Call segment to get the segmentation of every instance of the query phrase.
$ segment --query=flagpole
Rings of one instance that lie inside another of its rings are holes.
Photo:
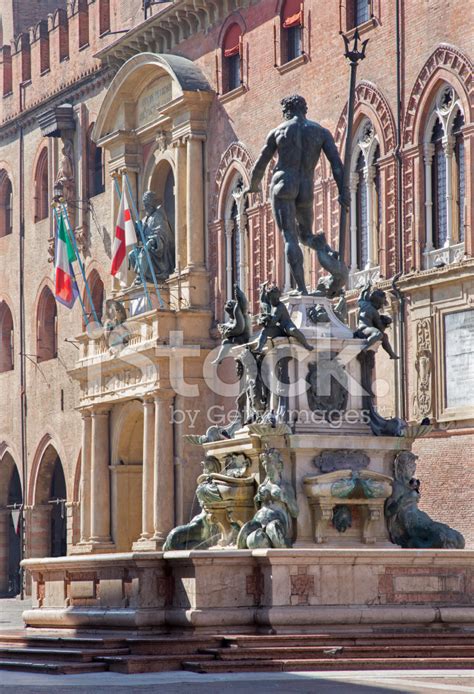
[[[158,285],[154,268],[152,264],[143,229],[136,205],[134,199],[126,168],[122,168],[121,172],[125,179],[129,195],[129,199],[131,203],[136,220],[136,222],[140,235],[144,250],[151,273],[156,294],[161,308],[164,308],[164,303],[158,288]]]
[[[148,305],[150,309],[153,307],[150,295],[147,288],[145,279],[141,270],[141,266],[138,266],[138,271],[141,281],[143,285],[145,294],[148,302]],[[116,192],[120,202],[121,194],[120,188],[119,186],[115,172],[112,176]]]
[[[84,303],[82,299],[81,293],[78,288],[78,297],[82,308],[83,316],[85,321],[86,327],[87,328],[90,322],[89,319]],[[56,221],[57,229],[59,225],[59,218],[57,210],[55,204],[52,205]],[[55,243],[57,243],[57,230],[56,233]]]
[[[69,219],[65,203],[60,200],[59,202],[62,213],[66,223],[66,229],[73,245],[74,249],[85,285],[85,287],[89,300],[92,314],[96,323],[102,325],[101,321],[98,318],[91,294],[89,285],[87,281],[84,266],[80,257],[76,240]]]

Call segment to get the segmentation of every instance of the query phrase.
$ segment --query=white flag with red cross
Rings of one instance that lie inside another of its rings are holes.
[[[130,207],[125,188],[122,192],[116,226],[112,258],[111,274],[119,280],[122,286],[127,286],[128,258],[128,252],[136,243],[136,237],[135,226],[132,217]]]

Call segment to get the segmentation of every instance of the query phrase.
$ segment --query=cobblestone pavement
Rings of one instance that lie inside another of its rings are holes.
[[[30,608],[32,603],[30,597],[22,601],[18,598],[0,598],[0,631],[23,628],[23,624],[22,615],[23,611]]]

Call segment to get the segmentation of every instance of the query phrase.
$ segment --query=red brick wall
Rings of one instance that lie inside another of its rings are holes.
[[[420,508],[428,513],[433,519],[446,523],[461,532],[470,546],[474,546],[474,468],[473,464],[474,454],[474,434],[455,435],[447,434],[434,437],[417,439],[413,450],[419,457],[416,474],[421,482],[421,493]]]

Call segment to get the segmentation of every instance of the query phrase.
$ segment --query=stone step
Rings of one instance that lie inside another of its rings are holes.
[[[199,648],[205,648],[220,647],[222,644],[222,638],[217,636],[189,637],[178,638],[174,637],[166,638],[148,638],[144,639],[136,638],[128,638],[125,642],[132,655],[158,655],[171,653],[184,655],[192,653],[196,653]]]
[[[201,673],[237,672],[302,671],[339,670],[368,670],[419,669],[471,669],[474,665],[474,658],[390,658],[371,658],[361,659],[357,658],[303,659],[283,659],[271,660],[245,659],[238,661],[223,661],[216,660],[200,661],[192,660],[183,662],[182,666],[184,670]]]
[[[276,659],[287,658],[291,659],[324,658],[384,658],[389,657],[393,658],[442,657],[474,657],[474,646],[444,645],[436,645],[404,646],[337,646],[275,647],[260,647],[248,648],[244,647],[232,648],[213,648],[199,649],[199,653],[209,655],[221,660],[266,659]]]
[[[80,674],[92,672],[103,672],[107,670],[107,666],[99,662],[45,662],[29,661],[26,657],[20,660],[0,659],[0,670],[13,670],[25,672],[32,672],[46,674]]]
[[[235,647],[292,646],[318,645],[331,646],[383,646],[412,645],[416,646],[422,643],[436,643],[465,644],[474,645],[474,632],[468,633],[463,632],[457,633],[449,632],[445,634],[421,632],[417,635],[393,634],[364,634],[360,636],[343,634],[289,634],[267,635],[241,635],[223,636],[222,641],[222,646]]]
[[[0,634],[0,647],[9,646],[43,648],[51,645],[55,648],[84,648],[109,649],[126,647],[125,638],[91,637],[68,637],[51,635],[47,636],[25,635],[8,635]]]
[[[43,648],[26,646],[21,648],[15,647],[6,647],[0,646],[0,659],[18,659],[22,658],[29,659],[37,659],[59,661],[67,660],[74,661],[92,662],[97,656],[117,656],[129,654],[129,648],[115,649],[106,648],[98,649],[81,649],[59,648]]]
[[[127,655],[120,657],[100,657],[96,660],[105,664],[109,671],[126,674],[135,674],[151,672],[158,672],[177,671],[182,670],[183,653],[156,656],[150,655]],[[209,654],[203,654],[201,655],[194,653],[191,656],[195,663],[209,660]],[[191,654],[184,654],[189,657]]]

